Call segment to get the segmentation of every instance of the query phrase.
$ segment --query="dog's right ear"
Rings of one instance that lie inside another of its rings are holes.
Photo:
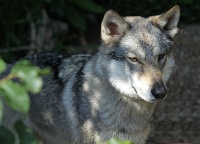
[[[105,44],[111,44],[117,41],[122,37],[128,26],[128,25],[122,17],[112,10],[110,10],[106,12],[104,16],[103,20],[101,24],[101,38]]]

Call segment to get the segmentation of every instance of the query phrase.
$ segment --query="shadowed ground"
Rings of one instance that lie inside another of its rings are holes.
[[[168,95],[165,101],[161,102],[157,108],[155,113],[150,136],[149,140],[147,144],[167,143],[178,142],[185,142],[196,144],[200,144],[200,26],[195,25],[191,26],[185,26],[180,32],[177,36],[175,42],[175,50],[176,66],[173,73],[171,78],[168,83]]]

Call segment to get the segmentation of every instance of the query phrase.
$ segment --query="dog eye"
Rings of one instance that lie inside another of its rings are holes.
[[[129,57],[129,59],[133,62],[139,62],[139,59],[135,57]]]
[[[158,58],[158,61],[162,60],[165,56],[165,54],[160,54]]]

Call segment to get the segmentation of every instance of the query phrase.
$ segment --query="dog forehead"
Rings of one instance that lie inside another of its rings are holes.
[[[125,17],[122,18],[128,23],[131,24],[140,24],[144,23],[146,19],[144,17],[138,16],[127,16]]]
[[[121,40],[120,44],[138,53],[143,57],[146,53],[153,56],[154,55],[156,55],[164,51],[171,45],[171,41],[156,27],[147,19],[137,16],[139,17],[126,17],[124,18],[126,22],[130,25],[130,29],[126,33]]]
[[[160,40],[161,40],[165,37],[161,31],[156,27],[154,26],[150,20],[142,17],[136,16],[138,17],[125,17],[126,22],[130,25],[130,28],[128,32],[127,31],[127,36],[131,39],[136,41],[138,40],[143,44],[150,45],[148,46],[153,46],[154,44],[158,44]]]

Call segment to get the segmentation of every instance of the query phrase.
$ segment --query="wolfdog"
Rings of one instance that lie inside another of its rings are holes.
[[[40,67],[49,67],[53,70],[51,74],[43,77],[44,84],[41,92],[36,95],[30,95],[31,103],[28,120],[28,124],[42,141],[47,144],[67,144],[71,143],[86,144],[92,144],[99,141],[104,141],[108,140],[112,137],[116,137],[122,140],[130,140],[137,144],[144,144],[148,136],[150,128],[150,120],[156,106],[159,101],[164,99],[167,93],[166,84],[169,78],[175,63],[172,51],[173,38],[177,34],[178,30],[177,26],[180,15],[180,7],[175,5],[172,9],[162,14],[145,18],[138,16],[132,16],[122,17],[112,10],[107,11],[104,16],[101,26],[101,37],[102,41],[99,47],[99,51],[94,55],[74,55],[70,57],[51,53],[39,54],[30,55],[24,58],[31,60],[36,65]]]

